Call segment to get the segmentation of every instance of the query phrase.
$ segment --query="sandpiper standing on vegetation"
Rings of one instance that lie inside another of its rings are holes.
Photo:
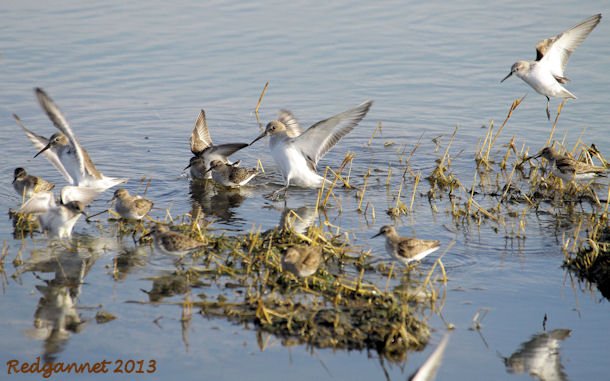
[[[114,208],[117,213],[121,216],[121,218],[133,220],[140,220],[146,216],[149,213],[153,206],[153,202],[138,195],[134,196],[130,195],[128,191],[123,188],[119,188],[114,193],[112,200],[116,201]]]
[[[183,256],[191,252],[204,246],[205,244],[185,235],[177,232],[171,231],[168,226],[156,224],[149,233],[144,236],[153,236],[155,246],[161,253],[177,256]]]
[[[270,136],[270,144],[271,154],[279,167],[285,181],[285,186],[272,194],[271,198],[277,198],[282,191],[286,191],[290,185],[313,188],[322,186],[325,179],[316,173],[316,167],[318,162],[339,140],[353,129],[364,117],[372,106],[372,101],[366,101],[359,106],[318,122],[303,132],[289,112],[284,111],[280,113],[281,119],[272,121],[268,123],[264,131],[249,144],[251,145],[266,136]],[[291,122],[286,124],[282,120]]]
[[[401,261],[406,264],[413,261],[419,261],[431,253],[439,249],[440,245],[440,241],[436,240],[423,240],[415,238],[403,237],[399,236],[393,226],[385,225],[380,228],[379,232],[370,238],[374,238],[383,235],[387,238],[385,244],[387,252],[393,257]]]
[[[35,92],[40,104],[59,132],[54,134],[48,139],[34,133],[26,128],[17,115],[13,115],[17,123],[24,131],[29,139],[39,151],[35,156],[43,154],[51,163],[65,178],[70,184],[81,187],[89,187],[101,191],[127,181],[127,179],[121,179],[105,176],[97,170],[86,150],[81,146],[68,123],[55,103],[42,89],[36,87]]]
[[[587,19],[575,26],[553,37],[540,41],[536,46],[536,61],[518,61],[513,64],[510,72],[501,82],[505,80],[513,74],[520,78],[528,84],[537,92],[547,98],[546,111],[549,121],[550,117],[549,107],[550,97],[568,98],[577,99],[574,95],[562,86],[570,80],[563,74],[570,56],[573,52],[585,39],[598,24],[602,18],[600,13]]]
[[[604,167],[596,166],[576,160],[566,155],[559,154],[553,147],[545,147],[536,155],[531,158],[534,159],[542,157],[549,161],[552,169],[552,173],[563,180],[569,182],[573,180],[588,180],[597,177],[605,176],[607,169]]]
[[[218,159],[224,163],[230,163],[228,157],[237,151],[249,145],[242,143],[233,143],[218,145],[213,145],[209,131],[204,110],[201,110],[196,122],[190,138],[190,142],[191,152],[194,154],[185,170],[190,168],[190,174],[192,178],[201,179],[208,179],[212,177],[209,171],[211,162]]]
[[[214,160],[210,163],[210,167],[206,172],[211,170],[213,180],[218,183],[226,187],[235,188],[245,185],[258,174],[258,170],[255,168],[250,169],[238,167],[234,164],[230,164],[219,160]]]
[[[15,190],[19,196],[25,199],[29,198],[35,193],[41,192],[48,191],[52,190],[55,186],[54,184],[45,180],[40,177],[29,175],[24,168],[20,167],[15,169],[14,174],[14,178],[12,183]]]
[[[318,269],[322,260],[322,250],[320,246],[299,245],[288,248],[284,257],[282,260],[282,267],[284,271],[288,271],[299,277],[306,277],[314,274]]]

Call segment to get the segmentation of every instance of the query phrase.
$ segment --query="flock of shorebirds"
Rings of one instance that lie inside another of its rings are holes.
[[[236,152],[268,136],[271,154],[285,181],[284,187],[265,197],[275,200],[285,197],[289,186],[317,188],[330,181],[317,174],[317,163],[344,136],[354,129],[366,115],[372,105],[372,101],[366,101],[358,106],[316,123],[304,131],[291,111],[281,110],[278,119],[269,122],[263,132],[250,143],[213,144],[203,109],[199,114],[190,138],[190,147],[193,154],[187,167],[193,179],[210,179],[224,187],[242,187],[257,175],[258,169],[239,167],[240,161],[232,162],[228,158]],[[56,104],[42,89],[38,88],[34,92],[42,108],[59,131],[48,138],[38,135],[27,128],[18,116],[14,115],[15,120],[38,151],[35,156],[43,155],[63,176],[69,185],[63,187],[58,198],[53,194],[54,184],[28,173],[22,168],[15,169],[13,184],[15,190],[24,200],[19,212],[37,215],[41,229],[53,237],[62,238],[70,237],[73,228],[80,215],[86,215],[84,210],[101,192],[128,181],[123,178],[107,177],[97,170],[87,151],[82,147],[72,129]],[[551,97],[577,98],[563,86],[568,80],[564,72],[569,57],[601,20],[600,13],[555,36],[537,43],[535,61],[518,61],[512,67],[510,72],[501,82],[514,74],[547,98],[546,117],[550,119],[549,102]],[[440,242],[399,236],[393,226],[383,226],[375,236],[385,235],[387,251],[395,258],[405,263],[420,260],[440,247]],[[575,160],[568,155],[559,153],[551,147],[546,147],[530,159],[542,157],[549,161],[554,174],[566,181],[586,179],[605,174],[606,169]],[[164,253],[183,255],[201,247],[201,242],[174,231],[163,225],[155,225],[149,234],[154,237],[155,246]],[[288,250],[283,261],[284,268],[301,277],[314,274],[320,263],[321,249],[302,245]],[[131,195],[124,187],[113,192],[114,210],[124,219],[141,221],[151,210],[154,202],[138,196]]]

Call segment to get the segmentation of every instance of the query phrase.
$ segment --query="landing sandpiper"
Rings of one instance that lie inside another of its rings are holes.
[[[189,164],[185,169],[190,169],[190,174],[192,178],[199,179],[207,179],[212,178],[212,174],[208,172],[210,168],[210,163],[215,160],[219,160],[225,163],[230,163],[228,157],[237,151],[248,146],[248,144],[242,143],[233,143],[218,145],[213,145],[207,124],[205,111],[201,110],[194,127],[190,139],[190,148],[194,156],[190,160]]]
[[[568,60],[573,52],[586,38],[599,23],[601,19],[601,14],[595,14],[577,25],[553,37],[542,40],[536,46],[536,61],[518,61],[514,63],[509,74],[500,81],[502,82],[513,74],[522,79],[536,91],[547,98],[546,111],[549,121],[550,117],[549,107],[550,97],[569,98],[576,99],[576,96],[563,87],[569,80],[564,73]]]
[[[280,119],[269,122],[263,132],[250,143],[250,145],[266,136],[270,136],[270,146],[271,154],[279,167],[285,181],[285,186],[271,194],[272,199],[276,199],[282,191],[286,191],[290,185],[313,188],[322,186],[325,179],[316,173],[317,162],[344,136],[352,130],[365,116],[372,105],[372,101],[366,101],[359,106],[318,122],[303,132],[292,115],[286,111],[280,112]]]
[[[127,179],[121,179],[105,176],[97,170],[86,150],[81,146],[67,121],[56,104],[42,89],[38,88],[34,90],[41,106],[55,126],[60,131],[54,134],[48,139],[34,133],[25,127],[17,115],[13,115],[17,123],[24,131],[29,139],[39,151],[35,156],[43,154],[71,185],[94,188],[101,191],[127,181]]]

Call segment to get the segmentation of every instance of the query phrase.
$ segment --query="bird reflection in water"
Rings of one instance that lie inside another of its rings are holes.
[[[62,352],[72,333],[79,333],[84,326],[86,320],[81,317],[77,310],[77,300],[81,293],[84,279],[97,259],[97,255],[75,253],[71,250],[59,247],[42,252],[33,252],[30,260],[26,261],[17,271],[16,276],[31,271],[43,283],[36,285],[36,289],[40,292],[41,296],[34,314],[33,328],[25,332],[30,337],[44,341],[43,350],[43,361],[48,362],[56,361],[58,354]],[[49,273],[54,274],[54,278],[49,280],[42,279],[37,273]]]
[[[568,379],[561,363],[560,355],[559,351],[561,342],[569,336],[571,331],[567,329],[555,329],[555,330],[534,335],[530,340],[521,344],[520,348],[508,357],[503,359],[508,372],[518,374],[525,373],[540,381],[563,381]]]
[[[243,221],[237,217],[235,211],[247,197],[249,192],[247,189],[235,188],[221,188],[216,186],[213,181],[205,180],[195,180],[191,182],[190,191],[192,203],[192,216],[201,215],[201,211],[206,216],[214,216],[224,223],[230,224]]]

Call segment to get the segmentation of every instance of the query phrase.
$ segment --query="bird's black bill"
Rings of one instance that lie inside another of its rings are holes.
[[[383,234],[384,233],[380,232],[371,237],[372,238],[370,239],[375,238]]]
[[[255,143],[257,141],[261,139],[266,136],[266,131],[262,133],[252,141],[249,145],[251,145]]]
[[[51,143],[48,144],[33,157],[35,158],[45,151],[51,147]]]
[[[512,70],[509,74],[500,81],[501,83],[505,81],[507,79],[513,74]]]
[[[192,165],[192,163],[189,163],[183,170],[183,171],[191,167]]]

